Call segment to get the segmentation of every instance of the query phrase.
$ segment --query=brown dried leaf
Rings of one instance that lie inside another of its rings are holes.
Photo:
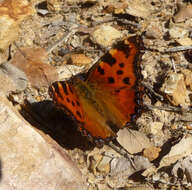
[[[181,170],[182,170],[183,173],[186,177],[188,182],[192,183],[192,163],[191,165],[192,159],[192,155],[189,155],[189,156],[185,158],[185,159],[178,162],[174,165],[172,172],[173,175],[178,178],[180,176],[178,176],[180,172],[178,171]]]
[[[165,156],[163,158],[160,163],[160,164],[159,168],[167,166],[169,166],[169,165],[174,163],[178,160],[182,158],[191,154],[192,152],[192,136],[190,136],[186,138],[184,137],[179,143],[172,147],[170,152]]]
[[[187,69],[184,69],[181,71],[184,75],[185,81],[185,85],[190,87],[190,90],[192,90],[192,72],[191,71]]]
[[[115,176],[117,178],[123,178],[124,176],[128,177],[139,171],[147,169],[151,167],[152,167],[152,165],[147,158],[146,158],[142,156],[135,156],[133,162],[135,166],[134,168],[129,160],[123,157],[118,158],[118,157],[113,159],[111,162],[111,169],[110,174],[111,176]]]
[[[181,74],[174,73],[170,73],[164,83],[161,89],[162,92],[164,92],[172,103],[177,106],[179,105],[183,106],[187,106],[191,103],[190,102],[188,94],[184,80],[184,76]]]
[[[67,64],[70,64],[78,66],[85,66],[90,64],[92,60],[90,60],[92,59],[88,57],[83,54],[72,54],[72,55],[68,57],[67,62]]]
[[[143,149],[148,148],[154,145],[152,145],[152,144],[146,136],[142,133],[138,131],[132,130],[125,128],[120,130],[119,130],[117,134],[117,140],[121,146],[127,150],[130,154],[133,154],[138,153],[143,151]]]
[[[176,15],[174,17],[175,22],[182,22],[186,20],[187,19],[188,19],[192,18],[192,5],[190,4],[186,6],[184,6],[181,8],[180,9]]]
[[[126,10],[127,13],[131,15],[139,17],[146,18],[151,15],[153,10],[152,11],[152,7],[150,3],[146,1],[136,0],[131,0],[130,2],[129,0],[128,7]]]
[[[151,161],[155,160],[157,157],[158,159],[159,153],[161,150],[159,147],[153,147],[155,146],[144,149],[143,156],[147,158]]]
[[[57,80],[58,80],[58,75],[56,69],[52,66],[48,64],[44,63],[47,61],[47,54],[45,50],[41,48],[34,49],[32,48],[26,48],[16,52],[11,62],[14,65],[24,72],[27,76],[32,86],[36,88],[39,88],[43,86],[48,86],[53,82]]]
[[[175,39],[177,42],[183,46],[191,46],[192,44],[192,39],[188,37],[184,37],[184,38]]]
[[[104,8],[104,12],[111,13],[119,14],[123,14],[125,13],[125,9],[128,7],[128,3],[124,1],[125,2],[118,2],[114,3],[109,1],[108,2],[104,2],[106,3],[102,5],[106,8]]]
[[[117,39],[122,37],[122,33],[113,27],[112,27],[109,25],[102,25],[99,27],[91,34],[92,36],[93,41],[94,41],[100,45],[106,47],[107,47],[111,46],[114,42],[116,39],[117,41]]]

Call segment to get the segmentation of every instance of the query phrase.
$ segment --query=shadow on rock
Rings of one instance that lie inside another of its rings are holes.
[[[64,148],[66,149],[70,149],[79,148],[85,151],[85,150],[93,149],[94,145],[90,143],[86,137],[82,136],[82,135],[78,130],[78,128],[74,121],[70,119],[70,117],[65,114],[64,111],[58,110],[55,106],[51,101],[41,101],[43,102],[34,103],[26,106],[21,110],[21,114],[23,115],[25,119],[35,127],[43,131],[44,133],[49,135],[56,141]]]

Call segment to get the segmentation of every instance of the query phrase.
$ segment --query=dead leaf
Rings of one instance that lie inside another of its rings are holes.
[[[159,22],[155,21],[157,22],[152,22],[148,24],[145,30],[146,30],[146,37],[154,39],[160,39],[162,38],[164,33],[163,32],[160,26],[160,22]]]
[[[184,38],[175,39],[177,42],[183,46],[191,46],[192,44],[192,39],[188,37],[184,37]]]
[[[60,0],[47,0],[47,4],[48,10],[53,12],[56,11],[54,12],[58,11],[56,12],[62,11],[63,8],[62,3],[64,3]]]
[[[182,138],[182,139],[179,143],[172,147],[170,152],[165,156],[162,159],[160,163],[159,169],[160,168],[171,165],[172,164],[184,157],[190,155],[192,152],[192,136],[188,136],[190,137],[186,137]]]
[[[157,157],[158,159],[159,153],[161,150],[159,147],[153,147],[155,146],[144,149],[143,156],[147,158],[151,161],[155,160]]]
[[[69,56],[67,60],[67,64],[70,64],[78,66],[85,66],[90,64],[92,60],[90,60],[92,59],[88,57],[83,54],[73,54]]]
[[[171,22],[169,29],[169,33],[171,38],[172,38],[180,44],[184,46],[188,46],[192,45],[192,41],[190,37],[189,36],[189,30],[188,28],[181,25],[176,25],[172,23]]]
[[[91,34],[93,36],[91,36],[93,40],[94,41],[100,45],[106,47],[107,47],[111,46],[114,42],[116,40],[122,37],[122,33],[113,27],[109,25],[103,25],[98,28]]]
[[[128,6],[128,2],[125,2],[127,1],[113,3],[109,1],[104,5],[102,5],[106,8],[104,8],[104,12],[108,13],[123,14],[125,13],[125,10]]]
[[[162,92],[164,92],[172,103],[177,106],[179,105],[183,106],[187,106],[190,105],[190,101],[186,87],[183,74],[173,73],[169,73],[169,74],[166,79],[161,89]]]
[[[127,150],[130,154],[133,154],[138,153],[143,151],[143,149],[148,148],[152,146],[154,146],[153,145],[146,136],[142,133],[138,131],[132,130],[125,128],[120,130],[119,130],[117,134],[117,140],[121,146]]]
[[[180,9],[174,17],[175,22],[182,22],[186,20],[187,19],[188,19],[192,18],[192,6],[190,3],[189,5],[181,7]]]
[[[47,55],[46,50],[45,50],[42,48],[36,48],[38,49],[30,48],[26,48],[19,51],[17,51],[13,57],[11,61],[11,63],[24,72],[27,76],[32,86],[36,88],[39,88],[43,86],[48,86],[53,82],[57,80],[58,80],[58,75],[56,69],[52,66],[46,63],[47,61]]]
[[[73,65],[63,65],[56,68],[56,69],[59,76],[59,78],[58,76],[59,80],[66,80],[78,74],[83,73],[87,70],[86,69],[84,66],[81,67]]]
[[[181,170],[182,170],[184,175],[185,175],[188,182],[191,183],[192,183],[192,163],[191,165],[192,159],[192,155],[189,156],[185,158],[186,159],[180,161],[175,164],[173,168],[172,173],[175,177],[179,178],[178,174],[180,169]]]
[[[192,71],[188,69],[183,69],[180,71],[184,74],[185,84],[186,86],[190,86],[189,87],[192,92]]]
[[[131,0],[130,2],[129,0],[128,7],[126,10],[127,13],[131,15],[139,17],[146,18],[151,15],[153,11],[152,8],[151,4],[146,1],[136,0]]]
[[[133,167],[129,160],[123,157],[118,158],[114,158],[111,162],[111,170],[110,175],[113,176],[123,177],[124,176],[128,177],[141,170],[147,169],[148,168],[152,166],[148,159],[142,156],[135,156],[133,161],[136,168]]]

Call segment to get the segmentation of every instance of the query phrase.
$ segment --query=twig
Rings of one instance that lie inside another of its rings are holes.
[[[136,167],[132,159],[131,158],[132,155],[128,153],[128,151],[122,147],[117,147],[119,146],[114,145],[112,141],[111,140],[108,144],[108,146],[109,146],[118,153],[123,156],[129,160],[133,168],[136,170]]]
[[[67,34],[65,33],[62,37],[62,38],[57,41],[52,45],[50,46],[46,49],[47,53],[49,53],[53,51],[56,47],[63,43],[66,43],[70,37],[76,33],[77,29],[78,28],[72,28],[74,29],[71,28],[69,33]]]
[[[137,28],[141,28],[141,25],[140,24],[129,20],[118,18],[113,20],[116,20],[123,23],[123,24],[127,24],[137,27]]]
[[[171,48],[170,48],[166,50],[164,50],[165,53],[172,52],[184,51],[188,50],[192,50],[192,46],[179,46]]]
[[[176,68],[174,60],[171,58],[171,63],[174,71],[176,74]]]
[[[145,104],[143,104],[143,105],[152,110],[155,109],[163,110],[166,111],[179,112],[188,113],[186,112],[190,113],[189,112],[191,113],[192,112],[192,108],[184,108],[176,107],[168,105],[164,106],[157,106]]]
[[[163,101],[164,100],[163,96],[154,91],[152,86],[144,82],[141,82],[142,85],[150,91],[150,93],[151,93],[155,96],[160,100]]]

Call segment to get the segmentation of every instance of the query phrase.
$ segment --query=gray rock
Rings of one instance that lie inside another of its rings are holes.
[[[0,78],[2,82],[1,81],[0,88],[5,90],[3,91],[6,93],[12,91],[20,91],[24,90],[27,86],[28,80],[24,72],[19,69],[15,66],[9,63],[10,62],[6,62],[0,65]]]
[[[0,95],[0,164],[1,162],[0,169],[0,189],[5,190],[36,190],[34,189],[43,190],[69,190],[84,190],[84,182],[82,178],[81,173],[79,170],[66,153],[58,144],[49,137],[31,127],[19,114],[5,97]]]

